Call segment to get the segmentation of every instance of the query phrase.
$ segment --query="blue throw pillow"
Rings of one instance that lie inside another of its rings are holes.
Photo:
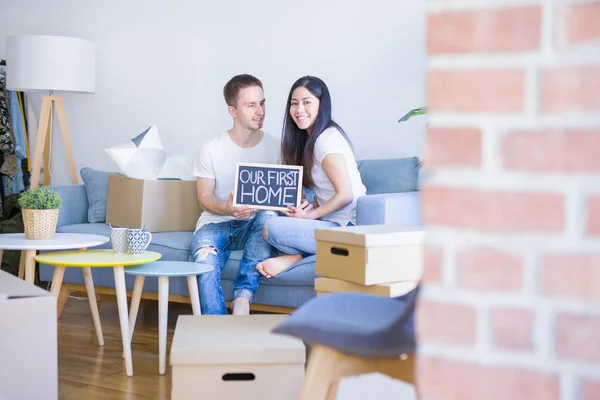
[[[80,172],[85,186],[89,204],[88,215],[88,223],[104,223],[106,220],[106,206],[108,187],[108,182],[109,172],[95,170],[91,168],[83,167]]]
[[[385,193],[395,193],[417,191],[418,189],[419,167],[418,169],[419,157],[408,157],[406,158],[382,159],[370,159],[357,162],[363,184],[367,187],[367,195]]]

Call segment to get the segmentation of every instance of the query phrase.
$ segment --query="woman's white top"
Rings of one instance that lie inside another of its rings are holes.
[[[314,184],[314,190],[319,206],[321,206],[331,198],[336,193],[333,185],[322,167],[322,163],[325,157],[330,154],[342,154],[345,159],[352,187],[353,199],[351,204],[335,212],[320,218],[323,220],[335,222],[344,227],[350,222],[356,225],[356,215],[357,199],[366,194],[366,188],[362,182],[351,146],[338,129],[334,127],[330,127],[323,131],[316,141],[314,149],[315,162],[312,171],[312,177]]]

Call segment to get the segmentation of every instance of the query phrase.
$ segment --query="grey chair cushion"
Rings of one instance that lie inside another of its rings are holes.
[[[273,332],[296,337],[311,345],[323,345],[353,355],[361,357],[387,358],[396,357],[402,354],[414,352],[416,347],[414,328],[414,298],[417,288],[407,295],[393,299],[362,293],[336,293],[324,294],[309,301],[299,308],[274,329]]]

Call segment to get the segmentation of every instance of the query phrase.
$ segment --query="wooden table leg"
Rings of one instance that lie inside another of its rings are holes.
[[[19,269],[18,274],[18,278],[20,279],[24,279],[25,275],[25,269],[26,251],[24,250],[22,250],[20,256]]]
[[[51,293],[56,296],[58,297],[60,292],[63,279],[65,270],[65,266],[55,266],[54,271],[54,272],[51,284]]]
[[[82,271],[86,288],[87,293],[94,324],[95,329],[99,346],[103,346],[104,344],[103,334],[101,324],[98,307],[93,280],[91,269],[88,267],[82,267]]]
[[[114,273],[116,293],[120,325],[122,338],[123,350],[125,361],[127,376],[133,376],[133,372],[131,348],[129,333],[127,298],[124,269],[122,265],[113,267]]]
[[[132,339],[140,303],[141,301],[141,296],[145,280],[145,276],[141,275],[136,275],[135,281],[133,290],[131,303],[129,313],[129,319],[130,339]]]
[[[34,258],[36,254],[36,250],[25,250],[25,279],[28,283],[35,284],[35,262]],[[63,271],[64,273],[64,268]],[[62,276],[61,279],[62,281]]]
[[[187,276],[188,289],[193,312],[193,315],[201,315],[201,311],[200,304],[198,286],[197,277],[194,275],[190,276]]]
[[[57,300],[57,318],[60,318],[61,315],[65,305],[69,297],[70,293],[70,291],[68,287],[68,284],[63,284],[60,289],[59,292]]]
[[[145,279],[145,276],[137,275],[135,280],[131,303],[129,313],[129,338],[131,344],[134,331],[142,293]],[[122,356],[124,359],[125,355],[123,351]]]
[[[50,290],[53,295],[57,297],[57,319],[59,318],[67,298],[69,294],[68,292],[68,288],[62,286],[63,276],[64,278],[65,266],[55,266]]]
[[[159,311],[159,374],[164,375],[166,371],[166,358],[167,336],[168,305],[169,299],[169,276],[158,276],[158,303]]]

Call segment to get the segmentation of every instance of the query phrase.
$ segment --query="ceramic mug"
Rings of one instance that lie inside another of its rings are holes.
[[[128,252],[128,228],[117,228],[111,227],[111,242],[114,253],[123,254]]]
[[[128,249],[128,254],[143,254],[144,252],[151,242],[152,238],[152,234],[144,229],[127,229]]]

